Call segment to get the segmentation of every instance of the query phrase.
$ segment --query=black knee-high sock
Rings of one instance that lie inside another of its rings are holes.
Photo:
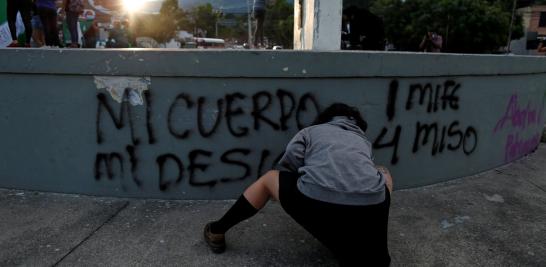
[[[226,213],[221,219],[211,224],[211,232],[218,234],[222,234],[238,223],[246,219],[251,217],[257,213],[258,209],[254,208],[250,202],[242,194],[236,202]]]

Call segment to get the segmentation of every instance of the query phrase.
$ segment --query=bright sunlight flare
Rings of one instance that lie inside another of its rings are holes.
[[[125,9],[130,12],[135,12],[140,11],[144,4],[147,0],[123,0],[123,4],[124,8]]]

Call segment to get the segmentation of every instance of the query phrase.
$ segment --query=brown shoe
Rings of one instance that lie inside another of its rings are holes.
[[[224,252],[226,247],[225,238],[225,234],[216,234],[211,232],[210,227],[212,222],[208,222],[210,223],[207,223],[204,229],[204,238],[206,242],[214,253],[220,253]]]

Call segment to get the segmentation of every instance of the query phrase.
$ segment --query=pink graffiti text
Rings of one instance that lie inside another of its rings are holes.
[[[494,134],[501,130],[507,127],[511,126],[511,128],[523,130],[528,126],[540,124],[542,120],[543,104],[541,108],[538,107],[532,108],[529,102],[526,107],[522,107],[518,105],[518,96],[515,94],[511,96],[509,103],[503,116],[497,123],[494,129]]]
[[[505,162],[510,162],[526,155],[532,152],[536,149],[539,144],[542,136],[538,133],[529,138],[520,138],[517,133],[513,134],[508,134],[505,149]]]

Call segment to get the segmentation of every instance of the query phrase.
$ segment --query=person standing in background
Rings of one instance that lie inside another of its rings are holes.
[[[83,47],[86,48],[96,48],[97,37],[99,33],[99,29],[98,24],[95,20],[85,32],[83,35],[84,40],[84,44]]]
[[[537,48],[537,52],[539,53],[543,53],[546,52],[546,46],[544,46],[544,42],[545,40],[546,39],[542,38],[537,39],[539,40],[539,44]]]
[[[433,52],[437,53],[441,52],[443,41],[443,40],[442,36],[436,33],[437,32],[428,31],[423,38],[423,39],[419,47],[421,51],[428,52]]]
[[[115,21],[113,27],[114,28],[109,31],[109,37],[107,42],[106,45],[107,48],[128,48],[129,46],[129,40],[127,32],[125,28],[123,28],[122,23],[121,21]]]
[[[60,45],[57,27],[57,16],[56,5],[55,0],[36,0],[36,4],[41,21],[44,28],[45,40],[46,46],[54,46],[59,47]]]
[[[71,39],[70,48],[80,48],[79,42],[78,29],[78,22],[79,16],[83,13],[84,7],[83,0],[63,0],[63,8],[66,14],[66,20],[68,28],[70,33]]]
[[[7,0],[7,15],[8,25],[11,35],[12,39],[12,43],[7,47],[17,47],[19,46],[30,47],[30,42],[32,35],[31,13],[32,5],[32,0]],[[25,44],[19,45],[17,38],[17,32],[16,25],[17,15],[18,11],[20,13],[22,18],[25,30]]]
[[[33,47],[41,47],[45,45],[45,42],[44,31],[42,23],[38,13],[38,10],[35,3],[32,3],[32,17],[31,22],[33,30],[32,33]]]
[[[354,6],[350,6],[342,11],[342,49],[357,50],[376,50],[380,51],[385,49],[385,37],[383,20],[379,17],[371,13],[368,9],[360,8]]]
[[[265,18],[266,8],[266,0],[254,0],[253,11],[253,16],[256,21],[256,29],[254,35],[254,46],[258,48],[258,43],[262,46],[264,45],[263,36],[263,26]]]

